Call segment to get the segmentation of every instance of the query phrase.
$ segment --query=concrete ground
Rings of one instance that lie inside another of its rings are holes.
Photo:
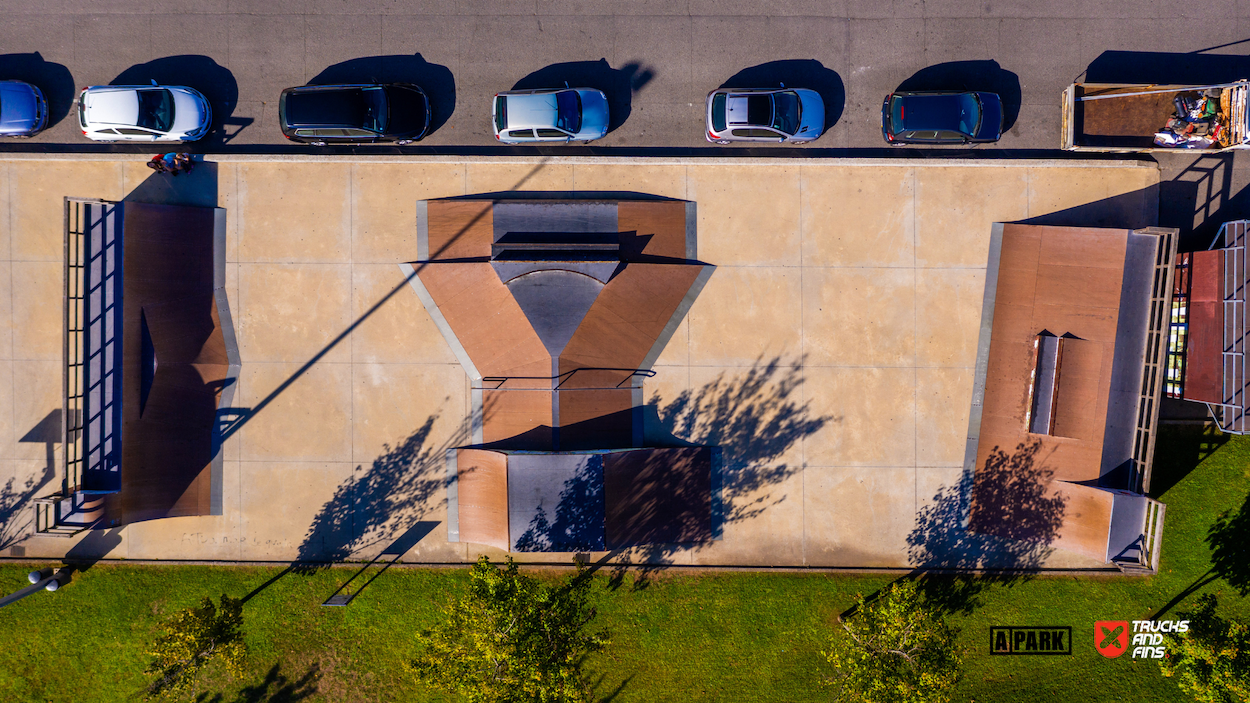
[[[1144,227],[1157,217],[1159,171],[1153,163],[1097,162],[657,159],[373,157],[367,160],[226,156],[174,181],[152,173],[138,158],[0,159],[0,504],[0,545],[11,555],[164,559],[275,560],[372,557],[419,521],[424,536],[405,559],[430,562],[470,561],[492,549],[446,541],[443,450],[464,443],[467,378],[395,264],[416,258],[416,200],[506,190],[635,191],[696,201],[699,207],[699,258],[719,267],[658,363],[646,390],[656,423],[683,438],[724,446],[727,466],[725,539],[703,547],[614,556],[684,564],[784,566],[908,566],[908,536],[924,541],[938,527],[916,518],[940,493],[944,501],[960,477],[991,222],[1016,220]],[[62,198],[66,196],[214,204],[228,209],[228,289],[244,365],[235,400],[245,418],[225,443],[225,515],[156,520],[67,539],[25,536],[31,528],[31,498],[57,489],[60,456],[53,419],[61,406]],[[1097,566],[1071,555],[1054,554],[1049,566]],[[565,561],[568,555],[525,555]]]

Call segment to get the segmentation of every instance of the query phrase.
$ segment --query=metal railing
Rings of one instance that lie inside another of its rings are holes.
[[[1167,371],[1168,353],[1166,345],[1172,318],[1172,300],[1178,235],[1175,229],[1148,228],[1138,232],[1158,236],[1159,240],[1153,276],[1142,382],[1138,403],[1139,408],[1134,441],[1133,458],[1135,473],[1129,487],[1136,492],[1144,493],[1149,492],[1152,462],[1156,437],[1157,415]]]
[[[656,375],[655,370],[603,367],[581,367],[553,376],[507,376],[485,377],[481,379],[481,384],[496,384],[492,387],[484,390],[501,390],[505,384],[511,381],[546,381],[552,383],[549,390],[560,390],[563,385],[580,372],[607,372],[626,373],[626,377],[611,387],[619,389],[636,377],[650,378]],[[548,390],[548,387],[528,387],[524,390]]]
[[[91,201],[65,198],[64,328],[63,341],[63,443],[65,460],[62,493],[68,495],[80,488],[86,460],[84,442],[85,395],[86,301],[87,234],[90,225],[86,220],[88,205],[99,201]]]

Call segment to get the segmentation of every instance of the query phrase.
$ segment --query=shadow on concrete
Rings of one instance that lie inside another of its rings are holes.
[[[897,91],[944,91],[949,90],[988,92],[998,94],[1003,104],[1003,132],[1007,131],[1013,127],[1018,117],[1021,104],[1021,87],[1018,75],[1002,68],[995,60],[972,60],[942,63],[926,67],[915,73],[898,86]]]
[[[318,692],[318,685],[322,677],[319,663],[315,662],[297,679],[292,680],[282,673],[280,664],[274,664],[263,679],[255,684],[241,688],[233,698],[229,699],[229,703],[293,703],[310,698]],[[227,699],[221,694],[200,693],[195,699],[195,703],[226,703]]]
[[[743,69],[721,84],[718,88],[778,88],[783,85],[789,88],[801,88],[815,91],[820,95],[825,107],[825,119],[824,130],[828,130],[837,122],[844,110],[846,99],[845,87],[840,75],[812,58],[773,61]]]
[[[385,450],[368,468],[358,467],[356,474],[339,486],[313,519],[299,548],[294,571],[307,575],[325,568],[332,562],[340,562],[382,543],[393,543],[407,533],[432,508],[446,503],[447,485],[446,454],[448,450],[468,443],[471,419],[466,419],[459,430],[437,445],[432,442],[431,433],[438,417],[430,416],[422,426],[394,447],[386,445]]]
[[[604,547],[604,491],[602,457],[592,457],[578,468],[573,476],[565,481],[550,519],[544,506],[539,505],[525,532],[516,540],[514,552],[559,552],[602,551]]]
[[[907,538],[909,560],[916,569],[903,579],[916,579],[928,602],[944,612],[969,613],[981,604],[979,595],[990,586],[1011,586],[1028,580],[1053,552],[1052,543],[1057,538],[1066,506],[1065,498],[1049,494],[1046,486],[1053,472],[1045,467],[1040,443],[1021,444],[1009,453],[995,446],[985,464],[973,474],[966,473],[956,484],[942,487],[917,514],[916,526]]]
[[[1250,55],[1203,53],[1215,49],[1220,49],[1250,41],[1243,41],[1186,53],[1147,52],[1135,51],[1103,51],[1086,69],[1082,82],[1193,85],[1205,85],[1230,82],[1250,77]]]
[[[114,527],[106,529],[92,529],[69,550],[65,554],[62,560],[66,565],[59,571],[65,575],[60,581],[62,587],[68,585],[72,580],[75,574],[87,571],[122,542],[121,530],[125,527]]]
[[[13,556],[24,556],[24,549],[13,546],[28,537],[32,526],[30,502],[52,482],[56,475],[55,445],[62,443],[61,410],[53,410],[17,441],[24,443],[36,443],[45,445],[46,463],[41,476],[27,476],[19,487],[17,476],[9,478],[0,490],[0,550],[11,548],[23,553],[13,553]]]
[[[1161,226],[1174,227],[1180,230],[1179,251],[1207,250],[1224,222],[1250,218],[1250,190],[1237,186],[1233,154],[1198,155],[1172,179],[1160,183],[1159,222]]]
[[[232,72],[208,56],[198,55],[181,55],[162,58],[130,67],[117,76],[109,85],[148,85],[153,80],[162,85],[186,86],[197,90],[209,101],[213,114],[212,126],[208,134],[198,142],[177,146],[178,150],[194,149],[201,151],[218,147],[232,140],[245,128],[253,122],[253,118],[236,118],[232,117],[238,101],[238,86]]]
[[[655,75],[653,71],[637,63],[628,63],[617,69],[613,69],[605,58],[595,61],[568,62],[549,65],[524,77],[514,84],[512,90],[526,90],[564,87],[597,89],[605,93],[609,104],[609,133],[621,126],[628,118],[631,112],[632,97],[649,83]]]
[[[122,201],[154,204],[208,207],[218,207],[218,165],[210,161],[200,161],[197,156],[192,171],[188,173],[173,174],[153,172],[126,195]],[[164,145],[172,149],[181,148],[181,145]],[[154,145],[154,154],[160,145]]]
[[[39,52],[0,55],[0,80],[20,80],[38,87],[43,93],[48,103],[49,112],[46,129],[52,127],[66,117],[76,97],[74,81],[69,69],[63,65],[44,60]]]
[[[356,58],[327,67],[309,81],[309,85],[363,84],[382,83],[409,83],[419,86],[426,94],[430,101],[431,123],[427,134],[432,133],[447,122],[456,109],[456,88],[453,74],[446,66],[430,63],[418,53],[411,55],[391,55]]]
[[[1014,224],[1137,229],[1155,225],[1160,189],[1154,186],[1145,188],[1018,221]]]

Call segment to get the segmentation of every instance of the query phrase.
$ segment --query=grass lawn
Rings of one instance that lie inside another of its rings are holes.
[[[1169,613],[1172,617],[1204,592],[1219,592],[1222,612],[1250,618],[1250,606],[1223,578],[1211,578],[1211,553],[1203,539],[1221,511],[1241,509],[1250,489],[1250,437],[1212,440],[1193,431],[1166,431],[1160,438],[1154,487],[1167,506],[1162,572],[1154,578],[1039,578],[1010,587],[992,586],[982,594],[982,604],[968,616],[952,616],[967,652],[965,674],[956,701],[1055,701],[1077,696],[1096,701],[1185,701],[1152,662],[1101,658],[1092,647],[1093,621],[1146,619],[1198,583]],[[600,696],[613,701],[822,701],[820,648],[836,615],[851,604],[854,592],[871,593],[893,577],[813,574],[680,573],[615,583],[605,574],[597,580],[598,623],[612,632],[613,644],[589,662],[590,678]],[[205,679],[201,701],[440,701],[453,699],[415,686],[401,668],[412,647],[412,632],[427,625],[468,580],[464,570],[393,569],[377,580],[347,609],[318,606],[351,572],[336,568],[311,575],[285,574],[250,600],[244,610],[251,669],[244,680],[229,680],[212,671]],[[145,650],[161,617],[210,595],[244,596],[281,571],[273,568],[142,567],[99,564],[80,574],[60,593],[35,595],[0,611],[0,701],[119,701],[137,696],[144,683]],[[990,625],[1071,625],[1074,655],[1070,657],[988,657]],[[25,585],[26,566],[2,566],[0,588],[7,592]]]

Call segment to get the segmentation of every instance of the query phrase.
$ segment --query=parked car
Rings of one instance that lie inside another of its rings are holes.
[[[817,92],[805,89],[789,89],[784,87],[777,89],[718,89],[708,94],[706,115],[707,141],[726,145],[732,142],[781,142],[804,143],[817,139],[823,131],[825,115],[823,101]]]
[[[429,129],[431,118],[430,103],[424,91],[418,86],[405,83],[361,84],[293,87],[283,90],[279,103],[279,119],[282,132],[290,140],[320,146],[336,143],[371,143],[392,142],[403,145],[423,138]]]
[[[200,139],[209,131],[212,119],[209,103],[197,90],[182,86],[158,86],[154,80],[150,86],[95,86],[84,88],[78,99],[78,118],[83,135],[95,141],[165,141],[188,142]]]
[[[493,126],[495,139],[510,144],[549,142],[592,141],[603,137],[607,133],[609,122],[608,100],[604,92],[590,88],[566,88],[560,89],[510,91],[495,94],[493,101]]]
[[[892,145],[913,144],[958,144],[995,142],[1001,137],[1004,113],[999,96],[993,93],[948,91],[950,92],[896,92],[886,97],[882,109],[882,129],[885,140]]]
[[[40,89],[30,84],[14,80],[0,81],[0,136],[9,137],[29,137],[38,133],[46,126],[48,113],[47,103]]]

